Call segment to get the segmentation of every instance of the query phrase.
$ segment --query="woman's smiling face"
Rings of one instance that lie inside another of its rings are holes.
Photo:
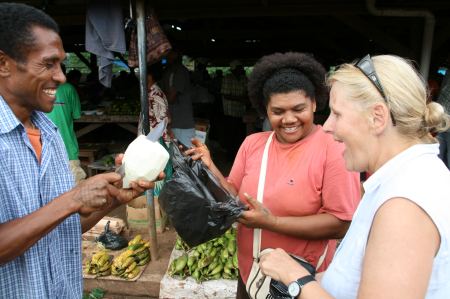
[[[272,94],[267,105],[267,115],[273,130],[275,131],[278,141],[282,143],[294,143],[307,136],[311,132],[314,127],[314,113],[316,106],[314,99],[307,97],[303,91],[299,90],[291,92]]]
[[[359,105],[350,100],[346,88],[340,83],[333,83],[330,93],[330,105],[331,113],[323,127],[326,132],[333,134],[334,140],[345,143],[345,151],[342,153],[345,160],[347,170],[360,172],[369,170],[369,160],[372,147],[373,148],[370,137],[371,133],[369,122],[362,109]]]

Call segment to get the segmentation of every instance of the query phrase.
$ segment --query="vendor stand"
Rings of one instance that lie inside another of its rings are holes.
[[[158,249],[159,259],[157,260],[152,259],[146,266],[140,276],[135,280],[129,280],[121,279],[111,276],[107,276],[96,278],[94,276],[83,274],[84,278],[84,290],[87,292],[97,288],[107,290],[107,295],[112,298],[116,295],[124,295],[132,297],[147,298],[158,298],[160,286],[160,282],[163,278],[166,272],[176,235],[175,230],[169,230],[159,237]],[[82,244],[83,248],[83,261],[85,262],[87,258],[91,256],[95,252],[99,250],[95,241],[91,238],[88,240],[84,239]],[[135,232],[131,231],[126,239],[131,239],[135,237]],[[148,241],[149,238],[148,233],[141,236]],[[127,235],[126,231],[123,235]]]
[[[162,278],[160,283],[159,298],[184,298],[201,299],[205,298],[226,299],[236,298],[237,280],[223,279],[218,279],[201,282],[197,282],[194,278],[189,276],[183,279],[172,277],[166,272]],[[173,262],[177,258],[181,256],[183,252],[174,248],[171,254],[169,264]]]
[[[86,124],[87,125],[76,130],[76,137],[79,138],[107,124],[114,124],[136,135],[137,133],[137,126],[139,118],[137,115],[83,115],[79,118],[73,122],[78,123]]]
[[[231,228],[221,236],[198,245],[194,247],[190,247],[178,237],[174,248],[171,255],[168,269],[161,282],[159,296],[161,298],[213,298],[218,299],[235,298],[237,289],[238,266],[236,240],[236,232],[235,228]]]

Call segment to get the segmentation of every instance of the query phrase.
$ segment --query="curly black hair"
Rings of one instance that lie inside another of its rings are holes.
[[[250,100],[254,106],[262,112],[266,114],[266,108],[272,94],[285,93],[301,90],[304,91],[306,95],[315,101],[319,111],[327,106],[329,94],[325,82],[326,72],[324,67],[310,55],[296,52],[289,52],[285,53],[276,53],[262,57],[255,65],[248,82],[248,92]]]
[[[52,30],[59,33],[59,29],[57,23],[49,16],[40,10],[28,5],[17,3],[0,3],[0,50],[10,57],[19,62],[25,63],[28,51],[34,46],[35,41],[35,37],[32,31],[32,26],[38,26]]]

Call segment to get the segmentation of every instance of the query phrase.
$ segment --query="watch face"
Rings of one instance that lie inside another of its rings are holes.
[[[300,291],[300,287],[296,281],[295,281],[291,283],[290,283],[288,287],[288,291],[289,295],[293,297],[297,297],[299,295]]]

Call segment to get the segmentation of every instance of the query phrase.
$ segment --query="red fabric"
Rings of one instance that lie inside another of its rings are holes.
[[[146,63],[151,64],[157,62],[166,54],[172,49],[172,47],[163,30],[159,23],[158,19],[153,9],[148,15],[145,20],[146,32],[147,37],[146,40]],[[132,34],[131,34],[129,51],[128,64],[131,67],[138,67],[137,42],[136,30],[133,30]]]
[[[360,192],[359,173],[351,173],[346,170],[342,154],[344,148],[343,144],[335,142],[331,135],[325,133],[318,125],[311,134],[294,144],[280,144],[275,137],[270,145],[263,204],[276,216],[302,216],[323,213],[329,213],[343,220],[351,220],[353,214],[360,199]],[[244,191],[256,199],[260,167],[263,150],[268,137],[271,132],[263,132],[251,135],[245,140],[238,153],[228,179],[235,185],[241,199],[245,198]],[[267,248],[284,248],[287,252],[303,257],[311,263],[315,265],[323,253],[328,242],[327,240],[304,240],[264,230],[262,234],[261,250]],[[242,225],[238,225],[238,250],[240,274],[246,283],[252,264],[253,230]],[[327,257],[321,270],[325,270],[331,260],[337,243],[332,239],[329,246]]]

